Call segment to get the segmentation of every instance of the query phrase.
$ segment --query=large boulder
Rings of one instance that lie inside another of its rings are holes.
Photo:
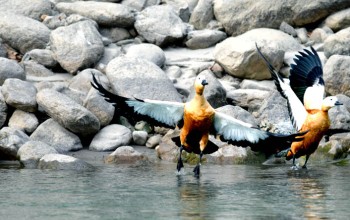
[[[217,20],[222,23],[227,33],[234,36],[255,28],[266,27],[278,29],[280,25],[283,21],[294,26],[301,26],[314,23],[321,20],[333,12],[348,8],[350,5],[350,1],[346,0],[329,1],[319,0],[306,2],[303,0],[282,0],[284,1],[276,0],[272,1],[258,0],[238,0],[234,1],[226,0],[216,0],[214,3],[214,13]]]
[[[42,15],[50,15],[54,14],[54,9],[53,11],[54,6],[52,2],[51,1],[43,0],[31,0],[31,1],[29,5],[27,0],[10,0],[12,1],[4,0],[0,0],[0,11],[4,11],[23,15],[39,21],[40,21]]]
[[[16,159],[18,149],[29,140],[29,138],[23,131],[13,128],[7,127],[3,127],[0,131],[0,158],[3,159]]]
[[[17,153],[19,159],[22,165],[26,168],[37,168],[39,161],[44,155],[49,154],[55,154],[59,153],[55,150],[55,148],[43,142],[39,141],[28,141],[20,147]]]
[[[63,170],[88,171],[94,169],[94,167],[86,162],[80,159],[75,158],[71,156],[60,154],[46,154],[46,155],[42,157],[39,161],[38,168],[42,169]]]
[[[264,55],[274,67],[278,70],[281,68],[284,58],[284,53],[290,51],[297,51],[302,49],[301,45],[291,36],[281,31],[264,28],[254,29],[236,37],[231,37],[216,45],[214,52],[215,59],[229,74],[239,78],[262,80],[271,78],[271,75],[265,63],[256,50],[256,43]]]
[[[11,78],[16,78],[24,80],[26,79],[26,76],[24,70],[16,61],[5,58],[0,57],[0,85],[2,85],[6,79]]]
[[[100,128],[100,123],[97,117],[92,113],[81,105],[80,105],[67,96],[63,94],[52,89],[45,89],[37,92],[37,101],[39,105],[49,116],[53,118],[63,126],[69,130],[75,133],[87,135],[87,134],[96,133]]]
[[[149,42],[161,47],[166,45],[177,41],[182,40],[186,33],[187,26],[176,13],[171,6],[163,5],[159,5],[155,6],[151,6],[145,9],[136,16],[136,20],[134,25],[138,33],[143,37]]]
[[[173,84],[163,71],[155,64],[144,59],[139,58],[117,57],[111,61],[108,65],[106,69],[106,74],[111,84],[113,91],[117,94],[129,97],[133,97],[141,99],[168,100],[166,101],[181,101],[180,97],[175,88]]]
[[[30,140],[35,141],[40,141],[45,143],[53,147],[60,153],[64,153],[70,151],[74,151],[82,149],[82,145],[78,136],[69,131],[64,128],[54,120],[53,119],[49,119],[39,125],[39,127],[31,134],[30,139]]]
[[[71,73],[76,73],[78,70],[86,68],[96,64],[103,54],[104,50],[104,46],[100,35],[97,29],[92,22],[88,21],[81,21],[64,27],[60,27],[51,32],[50,39],[51,48],[54,57],[64,69]]]
[[[99,25],[103,26],[120,27],[129,27],[133,25],[135,18],[133,12],[131,8],[125,5],[105,2],[89,1],[79,1],[70,3],[68,2],[63,2],[56,4],[56,7],[59,11],[69,15],[72,14],[79,14],[86,17],[96,21]]]
[[[209,23],[210,21],[214,19],[213,2],[212,0],[199,0],[192,13],[191,14],[189,22],[191,24],[198,30],[205,29]]]
[[[348,83],[350,80],[350,76],[348,72],[345,70],[349,69],[350,62],[350,58],[349,56],[339,55],[332,55],[327,61],[324,67],[324,76],[326,92],[332,95],[336,95],[341,93],[345,95],[350,96],[350,84]]]
[[[342,29],[346,28],[350,26],[350,8],[343,10],[336,12],[326,18],[325,23],[326,26],[330,28],[334,31],[338,31]]]
[[[345,55],[349,56],[350,54],[350,27],[347,28],[342,30],[330,36],[325,40],[324,45],[324,50],[326,57],[329,57],[335,54],[341,55]]]
[[[161,68],[164,64],[165,60],[165,55],[163,51],[160,47],[157,46],[152,44],[142,43],[143,44],[138,44],[130,46],[127,50],[127,52],[125,55],[126,57],[137,58],[143,58],[149,61],[154,63]]]
[[[45,25],[38,21],[22,15],[5,12],[0,12],[0,38],[2,38],[4,42],[8,44],[13,48],[19,50],[23,54],[33,49],[42,49],[46,47],[49,41],[50,31]]]

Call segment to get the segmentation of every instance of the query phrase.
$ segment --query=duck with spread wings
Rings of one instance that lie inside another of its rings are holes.
[[[208,102],[203,94],[205,87],[208,83],[204,77],[200,75],[196,78],[194,86],[196,92],[194,98],[186,103],[152,100],[144,100],[128,98],[111,93],[100,84],[94,75],[92,85],[108,102],[115,104],[116,110],[115,114],[124,116],[134,121],[143,120],[149,121],[155,125],[173,128],[177,126],[181,128],[180,137],[172,139],[180,148],[180,153],[177,165],[177,170],[180,171],[183,166],[181,155],[182,151],[192,152],[199,155],[199,162],[194,169],[195,176],[199,176],[200,172],[200,165],[203,154],[209,154],[218,150],[218,146],[213,143],[209,140],[209,134],[219,135],[222,141],[244,147],[250,146],[252,150],[262,152],[268,156],[289,148],[292,142],[301,140],[298,133],[285,135],[272,133],[261,130],[247,123],[238,120],[225,114],[216,111]]]
[[[330,120],[328,114],[328,110],[337,105],[342,105],[335,96],[331,96],[324,98],[325,94],[322,65],[319,56],[312,46],[310,50],[305,49],[298,54],[294,59],[295,64],[291,65],[289,80],[290,80],[290,84],[284,79],[278,71],[276,71],[272,65],[256,46],[258,52],[267,65],[278,90],[283,97],[287,99],[289,114],[293,125],[297,131],[302,132],[309,131],[303,135],[303,140],[298,142],[293,142],[290,150],[285,151],[286,155],[280,154],[280,156],[286,156],[287,160],[293,159],[293,168],[296,168],[295,163],[295,159],[305,155],[306,157],[305,164],[301,167],[305,168],[310,155],[315,152],[322,138],[329,128],[330,126]]]

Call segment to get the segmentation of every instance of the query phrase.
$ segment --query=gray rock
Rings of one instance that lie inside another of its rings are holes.
[[[254,29],[236,37],[231,37],[216,45],[214,53],[215,60],[231,75],[240,78],[262,80],[271,78],[271,75],[262,58],[258,55],[255,44],[257,44],[264,55],[277,70],[279,70],[283,63],[284,53],[288,51],[297,51],[301,49],[301,46],[293,37],[278,30],[261,28],[259,29]]]
[[[106,80],[107,80],[105,76],[99,71],[95,69],[84,69],[84,70],[78,73],[71,79],[67,87],[73,90],[80,91],[86,94],[89,92],[92,87],[91,83],[92,81],[92,75],[94,74],[98,79],[103,77],[105,81]]]
[[[162,139],[158,146],[155,148],[158,159],[159,158],[163,160],[168,161],[175,162],[179,155],[179,149],[176,145],[171,139],[172,137],[179,136],[180,132],[179,130],[170,130]]]
[[[308,34],[306,28],[297,28],[296,30],[295,28],[297,35],[297,36],[300,41],[300,42],[304,44],[304,43],[308,42],[309,39]]]
[[[198,30],[205,29],[209,23],[210,21],[214,19],[213,2],[212,0],[199,0],[194,9],[191,15],[189,22],[191,24]]]
[[[0,91],[0,126],[1,128],[4,124],[7,118],[7,109],[8,111],[7,105],[5,101],[5,99],[2,93]]]
[[[125,55],[126,57],[135,58],[143,58],[149,61],[154,63],[158,66],[161,67],[164,65],[165,61],[165,55],[162,49],[159,47],[155,45],[146,43],[141,43],[143,44],[138,44],[130,46],[127,50],[126,54]]]
[[[50,31],[45,25],[40,22],[22,15],[2,12],[0,15],[0,38],[2,38],[4,42],[9,44],[13,48],[20,51],[23,54],[33,49],[42,49],[46,47],[49,40]]]
[[[147,148],[152,148],[152,149],[159,145],[160,141],[161,143],[162,135],[158,134],[152,136],[147,140],[146,145]]]
[[[102,57],[98,62],[95,67],[97,69],[100,71],[105,73],[106,68],[109,62],[115,58],[123,54],[121,47],[114,44],[111,44],[104,48],[104,52]]]
[[[313,30],[310,36],[310,40],[314,41],[316,43],[322,43],[331,35],[333,34],[331,33],[329,33],[325,30],[321,28],[317,28]]]
[[[54,74],[53,72],[42,65],[37,63],[37,62],[30,60],[28,61],[24,61],[23,64],[26,75],[27,76],[31,76],[42,77],[53,76]],[[29,78],[31,77],[27,77]]]
[[[134,130],[140,131],[144,131],[148,133],[151,133],[153,130],[152,125],[151,125],[145,121],[140,121],[136,123],[134,128],[136,129]]]
[[[148,160],[147,156],[135,150],[133,147],[129,146],[122,146],[117,149],[112,153],[105,159],[105,163],[111,164],[114,163],[120,164],[131,163],[135,163],[135,162]]]
[[[274,81],[270,80],[266,80],[260,81],[254,80],[244,79],[240,85],[240,88],[243,89],[255,89],[267,91],[272,91],[276,90],[276,85],[275,87]]]
[[[95,168],[93,166],[84,161],[80,159],[75,158],[71,156],[60,154],[47,154],[41,158],[39,162],[38,167],[40,169],[64,170],[87,171],[92,170]]]
[[[100,32],[102,36],[109,38],[113,43],[123,40],[131,38],[131,36],[128,30],[124,28],[116,27],[112,27],[114,28],[100,28],[99,31]]]
[[[117,4],[105,2],[83,1],[77,1],[79,2],[67,3],[60,3],[56,4],[56,7],[59,11],[69,15],[72,14],[79,14],[86,17],[96,21],[100,25],[104,26],[117,27],[129,27],[133,25],[135,18],[130,7],[121,4]]]
[[[286,33],[294,37],[296,37],[297,36],[297,32],[296,31],[292,26],[287,23],[283,21],[280,26],[279,29],[285,33]]]
[[[315,156],[324,160],[325,159],[330,161],[335,160],[347,158],[350,144],[349,133],[344,133],[340,134],[336,134],[332,136],[329,142],[321,142],[315,154]]]
[[[95,151],[109,151],[114,150],[121,146],[129,145],[132,139],[132,134],[131,130],[124,126],[117,124],[112,124],[114,125],[109,125],[101,129],[94,137],[91,143],[90,144],[89,149]]]
[[[187,27],[185,23],[180,19],[172,7],[164,5],[160,5],[158,6],[151,6],[145,9],[136,16],[136,20],[134,25],[138,33],[145,39],[150,43],[155,44],[162,47],[174,42],[181,40],[185,36]]]
[[[128,6],[139,11],[141,11],[147,7],[154,5],[157,5],[161,3],[161,0],[123,0],[121,4]]]
[[[208,48],[209,47],[214,45],[219,42],[223,40],[227,37],[225,32],[220,31],[216,30],[201,30],[199,31],[192,31],[188,33],[187,37],[187,41],[185,42],[186,46],[192,49]]]
[[[38,119],[35,115],[35,114],[27,112],[20,110],[15,110],[10,119],[8,124],[9,126],[10,127],[23,131],[27,133],[31,133],[38,127],[39,123]]]
[[[164,0],[166,4],[171,6],[175,11],[180,18],[185,22],[188,22],[190,17],[190,13],[189,6],[187,0]]]
[[[108,65],[106,69],[106,74],[111,84],[113,91],[117,94],[129,97],[135,97],[141,99],[168,100],[169,101],[181,101],[180,97],[175,88],[170,80],[162,70],[155,64],[144,59],[137,58],[117,57],[111,61]]]
[[[325,25],[331,28],[335,32],[348,27],[350,26],[350,8],[348,8],[334,13],[326,18],[325,23]]]
[[[11,78],[16,78],[20,79],[25,80],[26,78],[24,70],[16,61],[5,58],[0,57],[0,85],[2,85],[6,79]]]
[[[40,159],[47,154],[57,154],[58,152],[51,146],[43,142],[39,141],[28,141],[20,147],[17,153],[17,155],[21,163],[22,164],[23,164],[25,168],[37,168]]]
[[[7,51],[5,45],[3,44],[1,38],[0,41],[0,57],[7,57]]]
[[[42,15],[50,15],[54,13],[53,9],[54,7],[53,3],[49,1],[45,0],[39,0],[31,1],[29,4],[27,0],[13,0],[9,1],[7,0],[0,0],[0,11],[4,11],[22,15],[29,17],[36,20],[40,21]]]
[[[0,150],[3,159],[4,155],[8,157],[8,159],[16,159],[17,155],[17,152],[20,147],[29,140],[29,138],[23,131],[8,127],[3,127],[0,131]]]
[[[51,16],[43,16],[43,24],[45,24],[49,29],[53,30],[59,27],[68,25],[67,19],[67,15],[63,13],[62,13]]]
[[[256,127],[258,126],[258,122],[257,121],[252,115],[252,114],[240,107],[238,106],[226,105],[222,107],[215,109],[219,112],[221,112],[233,117],[234,118],[250,124]]]
[[[258,110],[261,106],[263,101],[268,98],[271,94],[271,92],[262,90],[254,89],[235,89],[237,90],[232,90],[228,92],[227,93],[227,99],[235,105],[239,106],[245,109],[248,109],[249,112],[253,112],[258,111]]]
[[[34,61],[44,66],[49,67],[54,67],[57,63],[57,62],[53,57],[52,51],[51,50],[43,49],[34,49],[25,54],[24,60],[26,56],[26,58]]]
[[[96,133],[100,128],[100,124],[98,119],[95,115],[85,108],[77,103],[67,96],[54,90],[50,89],[45,89],[38,92],[37,97],[37,101],[40,107],[51,117],[61,124],[62,126],[75,133],[82,134],[89,134]]]
[[[338,94],[340,95],[337,95],[338,100],[346,107],[349,112],[350,112],[350,97],[347,96],[342,94]]]
[[[49,119],[39,125],[37,129],[31,134],[30,139],[30,140],[35,141],[41,141],[53,147],[58,151],[56,152],[62,153],[70,151],[74,151],[82,149],[82,145],[78,136],[67,130],[54,120],[53,119]]]
[[[21,79],[6,79],[1,89],[7,104],[24,111],[32,112],[36,111],[37,107],[37,103],[36,98],[37,91],[35,87],[32,83],[20,80]]]
[[[343,106],[338,106],[329,110],[329,116],[331,123],[330,129],[341,130],[350,130],[350,112],[348,111],[346,106],[342,105]]]
[[[95,64],[100,59],[103,54],[104,50],[103,41],[102,43],[101,37],[95,26],[91,22],[87,21],[82,21],[65,27],[61,27],[56,29],[51,33],[50,37],[50,41],[51,47],[54,57],[64,69],[71,73],[74,73],[80,69],[83,69],[90,66]]]
[[[133,131],[132,134],[133,142],[138,145],[143,146],[146,144],[148,136],[148,133],[145,131]]]
[[[345,55],[349,56],[350,54],[350,27],[347,28],[342,30],[328,37],[324,42],[324,50],[326,57],[329,57],[335,54],[341,55]]]
[[[339,55],[332,55],[327,61],[324,67],[324,76],[326,92],[332,95],[336,95],[341,93],[345,95],[350,96],[350,84],[348,83],[350,79],[350,75],[345,71],[344,70],[348,69],[348,68],[350,64],[350,58],[349,56]]]

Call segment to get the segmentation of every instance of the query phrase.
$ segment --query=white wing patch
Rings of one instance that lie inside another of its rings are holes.
[[[323,85],[318,85],[320,84],[307,88],[304,94],[304,103],[305,109],[310,110],[316,109],[321,110],[324,97],[324,93],[325,89]]]

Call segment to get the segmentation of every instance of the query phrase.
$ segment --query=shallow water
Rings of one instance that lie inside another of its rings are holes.
[[[185,165],[185,175],[178,175],[174,172],[176,164],[162,162],[139,165],[108,165],[98,164],[96,171],[82,172],[19,169],[10,166],[0,167],[0,213],[1,219],[349,219],[350,199],[350,172],[349,165],[339,166],[331,164],[317,165],[310,164],[308,170],[291,171],[289,165],[272,166],[254,165],[203,165],[201,170],[202,174],[199,180],[192,175],[193,166]]]

